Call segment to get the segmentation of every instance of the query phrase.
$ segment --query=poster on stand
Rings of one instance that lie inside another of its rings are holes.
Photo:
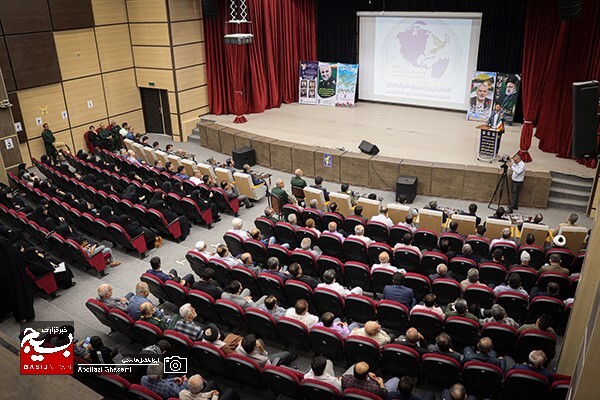
[[[355,96],[358,71],[358,64],[346,64],[338,63],[338,73],[337,92],[335,106],[338,107],[353,107],[355,102]]]
[[[495,89],[494,104],[500,104],[504,115],[504,122],[512,124],[514,117],[518,95],[520,89],[521,81],[521,75],[505,73],[497,73]]]
[[[310,62],[300,61],[299,80],[299,104],[316,104],[317,100],[316,96],[317,90],[317,82],[319,63],[317,62]]]
[[[494,98],[494,91],[496,82],[497,74],[496,72],[486,72],[476,71],[473,76],[470,87],[469,98],[469,108],[467,114],[467,120],[472,121],[486,122],[491,114]]]
[[[338,70],[338,63],[318,62],[318,74],[317,97],[317,105],[324,105],[333,106],[336,102]]]

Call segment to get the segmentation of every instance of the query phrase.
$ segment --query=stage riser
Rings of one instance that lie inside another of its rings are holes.
[[[208,121],[201,121],[198,125],[201,145],[231,157],[231,150],[242,147],[250,147],[256,150],[257,163],[263,166],[286,172],[292,172],[297,168],[302,168],[306,177],[322,176],[326,182],[346,182],[352,185],[365,186],[382,190],[395,191],[395,183],[398,176],[418,176],[417,194],[426,196],[457,198],[483,202],[489,201],[495,189],[500,171],[499,165],[485,166],[467,166],[459,164],[436,163],[383,156],[376,156],[301,144],[275,139],[227,127]],[[525,183],[522,188],[519,205],[525,207],[546,208],[552,179],[548,172],[527,172]],[[325,155],[332,157],[331,167],[323,165]]]

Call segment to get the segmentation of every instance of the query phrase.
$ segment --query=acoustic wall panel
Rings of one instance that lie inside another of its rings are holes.
[[[136,83],[135,72],[133,68],[102,75],[103,80],[108,111],[108,115],[116,115],[141,108],[141,103],[139,90]]]
[[[136,67],[164,69],[172,69],[171,48],[167,47],[139,46],[133,46],[134,62]]]
[[[143,24],[130,24],[131,38],[131,45],[164,46],[170,46],[169,28],[167,23],[158,23],[150,24],[147,23]]]
[[[125,0],[92,0],[92,4],[95,26],[111,24],[127,23],[127,12]]]
[[[69,125],[68,119],[63,118],[62,112],[67,110],[64,100],[61,84],[55,84],[18,91],[18,97],[23,118],[23,122],[29,139],[41,136],[42,126],[37,119],[40,118],[42,123],[48,123],[51,130],[56,132],[68,129]]]
[[[107,114],[105,99],[103,90],[93,90],[93,88],[102,88],[102,80],[100,75],[63,82],[64,91],[70,120],[72,126],[77,126],[92,121],[106,118]]]
[[[31,157],[39,160],[42,155],[45,154],[45,149],[43,139],[40,137],[28,141]],[[54,131],[53,132],[57,142],[64,142],[72,151],[75,146],[74,146],[70,130],[65,130],[60,132]]]
[[[50,13],[47,0],[0,0],[0,20],[5,34],[14,34],[51,31],[52,27]]]
[[[113,71],[118,69],[133,68],[133,61],[128,24],[121,25],[117,25],[98,27],[95,30],[99,56],[102,72]]]
[[[26,142],[24,143],[20,143],[20,149],[22,158],[24,163],[29,166],[30,165],[32,165],[28,144]]]
[[[3,37],[0,37],[0,67],[4,80],[6,88],[8,92],[16,90],[16,86],[11,65],[10,62],[5,42]]]
[[[94,23],[93,8],[92,10],[91,0],[48,0],[49,2],[51,17],[54,30],[75,29],[93,27]]]
[[[181,45],[182,44],[198,42],[203,41],[203,29],[201,20],[195,20],[193,21],[172,23],[171,26],[173,41],[173,46]]]
[[[129,126],[133,126],[135,132],[139,132],[142,133],[146,132],[144,124],[143,114],[142,110],[135,111],[115,116],[111,116],[111,120],[115,119],[120,126],[123,122],[127,122]]]
[[[173,134],[179,135],[180,134],[179,125],[179,118],[177,114],[170,114],[171,119],[171,123],[172,129]]]
[[[184,91],[178,93],[179,103],[179,109],[181,113],[185,112],[203,107],[208,105],[208,96],[207,85],[202,87],[196,88]]]
[[[177,86],[180,91],[185,90],[204,85],[206,84],[206,67],[202,65],[195,66],[176,70]]]
[[[202,108],[188,112],[180,114],[180,118],[182,125],[182,134],[186,137],[190,135],[192,131],[192,129],[196,127],[196,124],[199,120],[199,115],[204,115],[209,113],[209,107],[207,106]]]
[[[18,92],[8,93],[8,98],[10,102],[13,106],[11,108],[14,124],[19,123],[21,126],[21,130],[17,132],[18,137],[20,143],[25,143],[27,140],[27,136],[24,124],[23,123],[23,117],[17,93]]]
[[[185,45],[173,47],[175,66],[175,68],[181,68],[189,66],[194,65],[205,63],[205,56],[204,43],[195,43],[193,44]]]
[[[20,90],[56,83],[61,81],[60,69],[53,36],[51,32],[9,36],[5,37],[9,55],[13,69],[13,73],[17,89]]]
[[[165,89],[171,91],[175,91],[174,86],[173,71],[169,70],[148,69],[142,68],[135,68],[136,72],[137,82],[138,87],[145,87],[159,89]]]
[[[169,12],[170,21],[174,22],[177,21],[185,21],[194,19],[198,19],[202,18],[202,7],[199,0],[168,0]]]
[[[126,2],[129,21],[133,23],[138,22],[167,22],[167,15],[166,0],[129,0]]]
[[[62,77],[65,80],[92,75],[100,73],[100,67],[95,37],[93,29],[85,29],[83,30],[74,30],[54,32],[54,36]]]

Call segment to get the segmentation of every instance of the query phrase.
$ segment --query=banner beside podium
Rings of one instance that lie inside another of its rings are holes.
[[[299,72],[299,104],[315,104],[328,106],[349,107],[354,107],[358,68],[358,64],[328,63],[330,62],[311,62],[301,61]]]

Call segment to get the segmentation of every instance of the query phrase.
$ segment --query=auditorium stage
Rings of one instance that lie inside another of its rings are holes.
[[[490,163],[477,161],[475,154],[478,123],[465,121],[466,112],[445,111],[414,107],[359,102],[353,109],[294,104],[283,105],[278,109],[267,110],[263,113],[246,115],[248,122],[244,124],[233,124],[233,115],[206,115],[203,119],[213,120],[222,125],[281,140],[322,147],[343,148],[348,151],[359,151],[358,145],[364,138],[380,147],[380,155],[392,157],[441,163],[460,164],[468,166],[490,166]],[[529,171],[555,171],[585,177],[593,177],[596,171],[578,164],[574,160],[557,158],[554,154],[544,153],[537,148],[538,140],[534,138],[530,151],[533,161],[527,165]],[[500,154],[514,154],[519,148],[521,124],[507,126],[506,132],[502,139]]]

